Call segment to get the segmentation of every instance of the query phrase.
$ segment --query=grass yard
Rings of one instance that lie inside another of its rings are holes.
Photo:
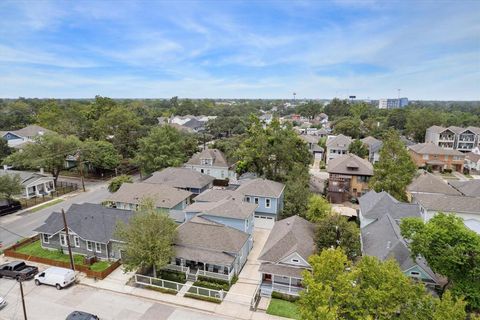
[[[267,309],[266,313],[268,314],[289,318],[296,319],[300,319],[298,308],[296,304],[296,303],[283,300],[279,299],[272,298],[272,299]]]
[[[30,210],[28,211],[31,212],[36,212],[38,211],[54,205],[60,203],[64,201],[63,199],[57,199],[52,201],[41,205]]]
[[[40,239],[30,244],[24,246],[18,249],[17,252],[33,256],[59,261],[70,263],[68,254],[64,254],[59,250],[48,250],[41,247]],[[90,270],[102,272],[110,266],[110,263],[106,261],[98,261],[90,266]],[[73,256],[75,265],[84,265],[84,256],[75,254]]]

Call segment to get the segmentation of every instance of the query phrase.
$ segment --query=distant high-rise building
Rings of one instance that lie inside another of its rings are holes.
[[[408,105],[408,98],[404,97],[403,98],[387,99],[379,99],[379,106],[378,104],[379,109],[387,109],[402,108]]]

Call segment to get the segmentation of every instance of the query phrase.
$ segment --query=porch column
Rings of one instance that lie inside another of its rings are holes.
[[[49,192],[49,190],[47,186],[47,183],[43,183],[44,187],[44,192],[48,194]]]
[[[26,187],[25,190],[25,194],[27,199],[29,199],[30,198],[28,190],[28,187]]]
[[[289,277],[289,294],[291,291],[291,277]]]
[[[38,190],[39,189],[38,186],[39,185],[35,186],[35,193],[38,197],[40,194]]]

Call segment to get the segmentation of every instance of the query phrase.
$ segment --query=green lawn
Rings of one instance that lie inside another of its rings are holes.
[[[22,247],[17,250],[17,252],[33,256],[45,258],[69,263],[70,262],[68,254],[64,254],[59,250],[48,250],[41,247],[40,241],[37,241]],[[106,261],[98,261],[90,266],[90,269],[94,271],[102,271],[109,267],[110,263]],[[73,256],[75,265],[84,265],[84,256],[75,254]]]
[[[296,303],[291,302],[279,299],[272,298],[272,299],[267,309],[266,313],[268,314],[289,318],[296,319],[300,319],[300,317]]]
[[[52,201],[41,205],[30,210],[28,211],[31,212],[36,212],[38,211],[54,205],[60,203],[64,201],[63,199],[57,199]]]

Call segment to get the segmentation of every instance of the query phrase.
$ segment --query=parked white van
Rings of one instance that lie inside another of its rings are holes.
[[[51,267],[39,273],[34,277],[35,284],[38,286],[41,284],[45,284],[49,285],[54,286],[59,290],[69,285],[75,281],[75,273],[73,270],[64,268],[56,267]]]

